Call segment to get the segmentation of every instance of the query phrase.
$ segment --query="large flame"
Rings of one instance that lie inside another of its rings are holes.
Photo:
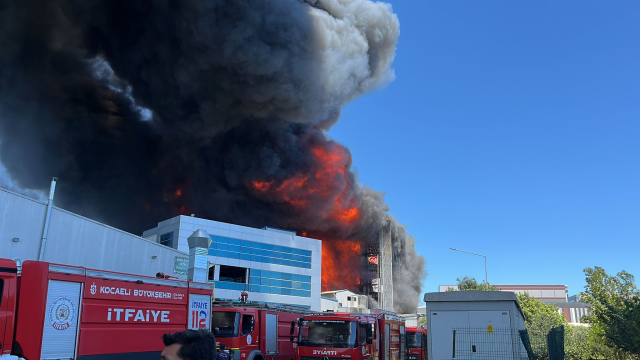
[[[357,292],[360,281],[360,262],[361,246],[358,242],[344,241],[323,241],[322,248],[322,273],[321,277],[322,283],[322,291],[346,289]]]
[[[349,152],[334,141],[321,144],[311,145],[310,158],[313,160],[310,171],[300,172],[282,180],[272,179],[260,179],[252,181],[248,185],[257,195],[288,205],[297,210],[309,210],[310,203],[317,207],[313,209],[317,215],[328,222],[350,226],[360,218],[360,211],[355,200],[351,194],[352,188],[352,181],[346,173],[351,160]],[[315,236],[323,240],[322,251],[322,287],[323,291],[334,289],[347,289],[356,291],[360,282],[360,272],[361,268],[360,255],[361,244],[357,242],[344,240],[326,239],[321,234]]]
[[[333,141],[324,144],[312,146],[311,151],[311,156],[314,161],[311,172],[305,173],[297,173],[285,180],[255,180],[249,183],[249,187],[254,189],[258,194],[290,205],[296,208],[306,209],[313,198],[320,198],[327,199],[326,202],[331,202],[327,209],[317,209],[320,216],[347,224],[353,223],[359,219],[360,211],[355,201],[349,194],[352,187],[351,179],[346,175],[347,167],[351,160],[348,152],[341,146]],[[337,187],[336,184],[343,184]]]

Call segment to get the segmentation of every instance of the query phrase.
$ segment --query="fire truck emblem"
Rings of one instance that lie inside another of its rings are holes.
[[[65,330],[71,327],[74,321],[75,321],[76,311],[75,305],[71,299],[67,297],[59,297],[54,300],[50,306],[49,311],[49,319],[52,327],[58,330]]]
[[[90,288],[90,293],[93,295],[95,295],[97,291],[97,287],[95,283],[93,283]]]
[[[329,357],[325,355],[326,356],[322,356],[321,359],[322,360],[329,360]]]

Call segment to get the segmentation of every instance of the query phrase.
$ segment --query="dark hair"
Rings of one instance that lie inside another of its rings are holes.
[[[217,356],[215,336],[208,330],[200,329],[202,330],[186,330],[172,334],[170,333],[163,335],[163,342],[166,347],[176,344],[182,345],[178,351],[178,356],[184,360],[215,360]]]

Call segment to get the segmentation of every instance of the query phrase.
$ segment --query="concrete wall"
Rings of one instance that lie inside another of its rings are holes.
[[[321,310],[322,312],[329,311],[338,311],[339,307],[338,302],[337,300],[324,297],[321,297]]]
[[[145,239],[108,226],[61,209],[54,207],[51,216],[45,252],[44,261],[69,265],[80,266],[96,269],[150,276],[160,272],[186,280],[186,275],[173,274],[175,257],[189,257],[186,254]],[[40,244],[46,211],[46,204],[0,188],[0,257],[25,260],[37,260],[39,254]],[[17,242],[12,240],[18,238]]]

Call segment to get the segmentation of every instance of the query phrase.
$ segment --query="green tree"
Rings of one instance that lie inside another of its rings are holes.
[[[455,279],[457,280],[458,291],[470,291],[475,290],[486,291],[484,290],[492,291],[496,291],[500,290],[494,286],[489,284],[487,288],[486,282],[481,283],[483,284],[478,283],[475,278],[471,278],[467,276],[463,276],[465,277]],[[448,288],[447,290],[448,292],[453,291],[457,291],[453,288]]]
[[[421,327],[427,325],[427,320],[426,316],[422,316],[418,318],[418,327]]]
[[[565,347],[565,355],[567,360],[581,360],[600,359],[594,356],[598,351],[596,344],[590,340],[591,336],[591,328],[583,326],[573,326],[569,325],[565,327],[565,339],[564,343]]]
[[[538,335],[546,335],[550,330],[559,326],[566,325],[566,320],[564,315],[558,313],[558,309],[555,305],[544,303],[536,298],[532,297],[527,293],[517,294],[517,297],[525,317],[525,324],[529,332],[532,332]]]
[[[599,267],[584,269],[587,284],[583,293],[584,301],[591,304],[590,315],[585,317],[585,321],[595,326],[600,330],[607,343],[612,347],[617,348],[634,355],[640,355],[640,299],[633,275],[625,271],[620,272],[614,276],[608,275],[604,269]]]

